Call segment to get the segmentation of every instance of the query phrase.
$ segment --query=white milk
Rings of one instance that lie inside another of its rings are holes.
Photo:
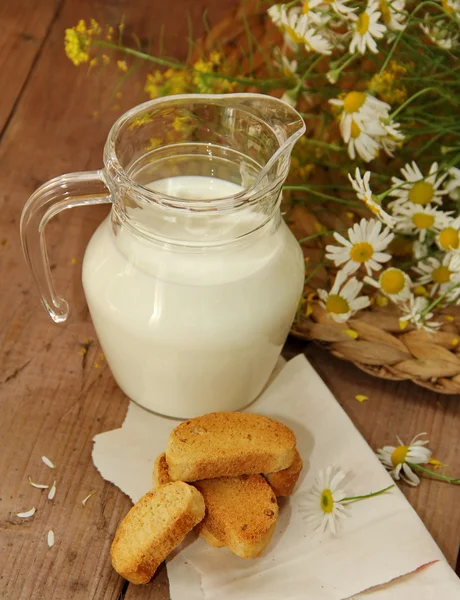
[[[213,411],[241,409],[257,397],[267,380],[281,350],[295,313],[303,285],[304,271],[301,249],[283,221],[272,234],[263,228],[245,242],[206,249],[173,248],[138,237],[122,226],[115,237],[109,216],[97,229],[86,251],[83,268],[83,283],[92,319],[109,365],[118,384],[130,398],[150,410],[173,417],[186,418]],[[234,236],[257,224],[258,214],[247,212],[242,214],[222,217],[217,223],[206,215],[194,220],[180,214],[164,220],[155,213],[141,212],[143,223],[165,238],[173,229],[176,237],[179,228],[181,239],[197,243]],[[157,181],[150,187],[176,197],[210,199],[229,196],[242,190],[234,184],[210,178],[184,176]]]

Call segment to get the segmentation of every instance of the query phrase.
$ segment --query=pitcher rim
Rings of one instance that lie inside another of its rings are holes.
[[[146,101],[133,107],[121,115],[110,128],[104,148],[104,161],[105,169],[113,168],[118,176],[145,199],[170,208],[188,210],[191,205],[190,201],[161,192],[157,192],[138,183],[129,175],[121,164],[115,148],[115,143],[120,129],[136,115],[145,111],[154,106],[164,104],[173,100],[205,103],[211,101],[227,101],[231,99],[258,98],[278,104],[289,110],[300,124],[299,128],[283,142],[277,137],[279,141],[279,147],[259,173],[252,184],[238,193],[223,197],[204,201],[193,201],[193,208],[202,212],[221,210],[233,210],[246,206],[257,203],[261,196],[270,193],[276,185],[268,189],[263,187],[258,194],[257,189],[265,175],[270,169],[288,149],[292,147],[305,131],[306,127],[302,117],[294,108],[282,100],[278,98],[264,94],[244,92],[228,94],[182,94],[166,96]],[[239,110],[245,110],[254,116],[258,116],[249,107],[241,106]]]

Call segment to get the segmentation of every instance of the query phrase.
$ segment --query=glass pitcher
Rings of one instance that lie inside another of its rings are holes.
[[[56,213],[75,206],[111,203],[111,212],[94,234],[86,250],[83,263],[83,285],[93,324],[114,378],[129,398],[151,411],[176,418],[189,418],[208,412],[242,409],[255,399],[265,385],[285,342],[301,295],[304,279],[304,263],[301,249],[280,215],[281,189],[288,172],[293,145],[306,129],[302,119],[294,109],[278,99],[257,94],[171,96],[147,102],[130,110],[113,125],[104,148],[104,170],[63,175],[41,186],[27,201],[21,219],[21,236],[25,256],[39,289],[44,306],[55,323],[65,321],[69,312],[68,303],[54,289],[45,243],[45,225]]]

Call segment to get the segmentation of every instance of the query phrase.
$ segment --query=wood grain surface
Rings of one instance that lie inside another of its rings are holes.
[[[164,567],[149,587],[128,586],[110,567],[109,548],[118,523],[131,504],[118,489],[102,480],[91,462],[92,437],[97,433],[121,426],[129,401],[117,387],[103,358],[84,301],[81,283],[81,261],[86,244],[107,210],[102,207],[67,211],[54,219],[47,234],[50,258],[58,291],[71,302],[72,316],[69,322],[59,326],[52,323],[42,308],[35,287],[26,270],[19,241],[19,219],[24,202],[36,187],[57,174],[101,167],[103,144],[111,124],[122,111],[144,99],[141,83],[124,87],[121,98],[112,93],[119,74],[111,70],[88,75],[86,67],[74,68],[63,54],[63,30],[85,17],[116,24],[124,14],[128,29],[156,43],[163,24],[165,52],[182,58],[187,50],[187,12],[197,35],[204,29],[203,13],[206,8],[209,22],[216,22],[235,4],[234,0],[175,0],[169,3],[152,0],[62,0],[4,0],[0,5],[0,21],[3,25],[0,46],[0,129],[3,133],[0,144],[0,594],[1,600],[167,600],[170,596]],[[291,340],[286,347],[286,356],[304,351],[372,448],[393,442],[396,434],[408,439],[421,431],[427,431],[437,458],[449,465],[449,472],[460,474],[460,398],[439,396],[406,383],[395,384],[373,378],[313,347]],[[456,560],[460,538],[459,488],[426,480],[419,488],[401,487],[453,566]],[[55,500],[47,501],[47,492],[31,488],[27,476],[41,483],[58,482]],[[14,513],[36,506],[34,518],[21,521]],[[56,545],[48,550],[46,537],[49,528],[55,531]],[[39,458],[47,455],[57,467],[51,471]],[[83,508],[81,501],[92,489],[97,492]],[[370,396],[362,405],[353,398],[357,393]]]

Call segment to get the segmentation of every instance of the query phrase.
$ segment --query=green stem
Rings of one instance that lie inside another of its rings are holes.
[[[437,473],[431,470],[425,468],[418,464],[411,463],[406,461],[407,465],[414,469],[430,475],[433,477],[452,484],[460,485],[460,478],[452,478],[442,474]]]
[[[312,272],[305,277],[304,284],[305,285],[316,275],[319,270],[325,266],[326,262],[327,261],[323,261],[319,263],[318,264]]]
[[[183,64],[177,61],[159,58],[131,48],[115,44],[101,40],[96,40],[91,43],[95,46],[103,47],[122,52],[165,67],[176,69],[180,69],[202,74],[202,72],[197,70],[192,67]],[[281,88],[286,83],[286,79],[266,79],[262,80],[253,78],[239,78],[219,73],[210,72],[206,73],[206,77],[218,79],[222,79],[238,83],[242,85],[254,85],[261,89],[268,89]]]
[[[381,490],[369,494],[357,496],[343,498],[340,502],[352,502],[380,495],[392,488],[396,486],[393,484]]]
[[[326,231],[320,232],[306,237],[299,240],[298,239],[299,244],[305,243],[305,242],[316,238],[319,237],[327,235],[332,235],[336,232],[343,232],[347,230],[328,230]]]
[[[449,293],[460,285],[459,283],[452,285],[446,292],[445,292],[440,296],[428,305],[421,313],[421,315],[422,319],[446,297]]]
[[[289,191],[306,191],[319,197],[325,199],[329,201],[336,202],[347,205],[355,207],[361,207],[365,204],[361,204],[338,197],[331,196],[317,191],[313,189],[308,186],[296,185],[285,185],[282,190]]]
[[[436,87],[429,87],[421,90],[414,94],[408,99],[390,115],[390,119],[394,119],[407,105],[411,103],[420,96],[430,92],[435,92],[442,96],[447,96]]]

